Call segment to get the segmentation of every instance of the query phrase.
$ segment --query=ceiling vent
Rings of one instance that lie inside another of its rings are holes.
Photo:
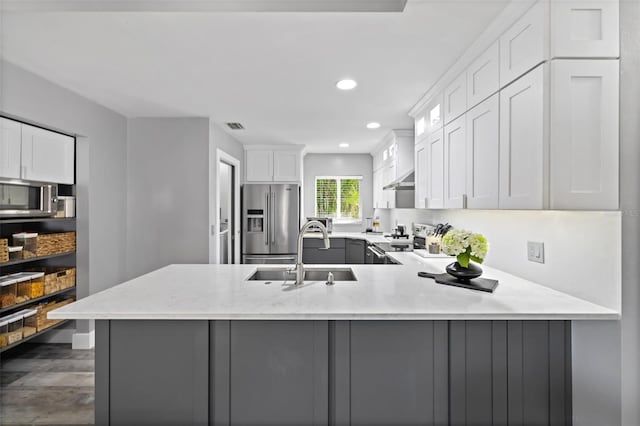
[[[234,130],[243,130],[244,128],[244,127],[241,123],[233,122],[229,122],[225,124],[231,129]]]

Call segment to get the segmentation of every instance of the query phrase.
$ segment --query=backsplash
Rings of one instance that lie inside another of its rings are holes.
[[[485,264],[575,296],[620,311],[621,302],[621,212],[525,211],[485,210],[446,210],[394,209],[386,211],[379,210],[384,230],[389,230],[396,222],[411,227],[411,223],[441,223],[448,222],[457,228],[461,228],[484,234],[489,239],[490,249]],[[545,264],[527,261],[527,241],[544,242]]]

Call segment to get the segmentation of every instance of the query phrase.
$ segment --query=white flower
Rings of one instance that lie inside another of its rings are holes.
[[[452,256],[457,256],[464,253],[469,249],[469,254],[474,257],[478,258],[481,262],[485,258],[488,251],[488,243],[485,237],[481,234],[475,234],[469,231],[459,229],[455,229],[448,232],[442,239],[442,249],[445,254]]]

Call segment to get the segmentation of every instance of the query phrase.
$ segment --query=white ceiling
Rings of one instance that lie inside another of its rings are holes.
[[[2,55],[10,61],[130,117],[153,116],[208,116],[218,123],[240,121],[247,130],[229,132],[243,143],[275,143],[306,144],[309,152],[369,152],[390,129],[412,127],[407,111],[507,4],[509,0],[409,0],[404,13],[314,13],[94,12],[5,12],[2,24]],[[359,85],[353,92],[340,92],[334,84],[344,76],[356,79]],[[369,121],[379,121],[383,125],[378,131],[364,128]],[[350,149],[338,149],[339,142],[350,142]]]

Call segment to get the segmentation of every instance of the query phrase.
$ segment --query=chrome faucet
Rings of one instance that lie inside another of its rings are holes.
[[[303,284],[304,280],[304,266],[302,261],[303,255],[303,243],[304,235],[308,229],[314,226],[319,228],[323,234],[324,244],[324,249],[330,249],[330,242],[328,232],[326,228],[322,223],[318,221],[312,220],[304,224],[300,230],[298,237],[297,254],[297,260],[295,270],[296,275],[296,279],[295,284],[299,285]]]

